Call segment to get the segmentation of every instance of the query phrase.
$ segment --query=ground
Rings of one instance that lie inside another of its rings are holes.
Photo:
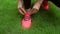
[[[59,8],[53,4],[53,3],[49,1],[49,3],[50,9],[48,10],[44,10],[41,8],[38,13],[37,13],[33,15],[32,16],[32,27],[29,29],[23,29],[21,26],[21,21],[23,16],[22,15],[18,13],[17,4],[17,0],[0,0],[0,34],[60,34],[60,8]]]

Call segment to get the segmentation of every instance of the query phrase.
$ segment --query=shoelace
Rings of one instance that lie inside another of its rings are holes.
[[[27,21],[31,19],[31,17],[29,16],[25,16],[24,20]]]

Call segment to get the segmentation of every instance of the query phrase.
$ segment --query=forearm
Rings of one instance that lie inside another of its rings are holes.
[[[24,8],[22,0],[18,0],[18,9],[21,14],[24,15],[26,12]]]
[[[43,1],[44,0],[38,0],[33,7],[34,9],[35,7],[38,11],[40,7]]]

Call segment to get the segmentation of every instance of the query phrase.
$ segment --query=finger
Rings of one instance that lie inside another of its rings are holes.
[[[31,12],[31,14],[34,14],[38,12],[38,10],[36,9],[32,9]]]
[[[23,15],[25,14],[19,9],[19,12]]]
[[[23,9],[25,8],[20,8],[23,13],[25,13],[27,12]]]
[[[26,14],[28,12],[31,16],[31,8],[25,10],[27,11]]]

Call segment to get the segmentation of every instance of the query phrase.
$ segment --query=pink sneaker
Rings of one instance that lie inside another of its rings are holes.
[[[45,4],[43,7],[43,9],[48,10],[49,8],[48,4]]]
[[[31,19],[30,12],[27,12],[24,17],[22,21],[22,27],[25,28],[30,28],[31,26]]]
[[[44,0],[43,5],[42,4],[43,9],[48,10],[49,9],[48,0]]]

